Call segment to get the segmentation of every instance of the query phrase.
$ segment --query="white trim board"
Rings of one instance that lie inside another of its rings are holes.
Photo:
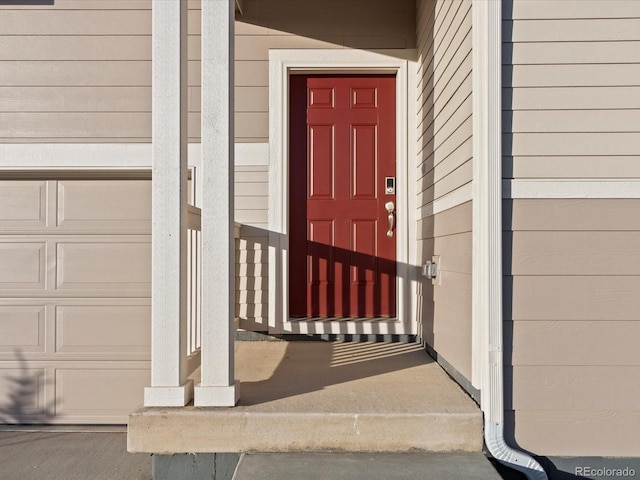
[[[410,269],[409,244],[416,239],[410,237],[409,220],[413,215],[409,210],[409,178],[408,171],[409,153],[414,153],[410,145],[415,144],[416,122],[415,115],[409,115],[409,92],[415,92],[416,68],[414,50],[365,51],[357,50],[320,49],[286,50],[269,50],[269,133],[270,143],[269,194],[269,329],[275,333],[299,333],[302,322],[288,322],[288,172],[288,125],[289,75],[293,73],[305,74],[314,73],[328,74],[337,73],[361,74],[370,73],[396,73],[396,149],[398,194],[396,198],[397,216],[398,321],[389,333],[407,334],[415,333],[417,327],[413,319],[410,293],[414,280]],[[342,333],[362,333],[363,324],[342,324]],[[335,326],[328,321],[323,323],[325,330],[316,333],[330,333]]]
[[[640,179],[610,179],[602,180],[566,179],[560,180],[538,179],[502,179],[502,199],[561,199],[565,198],[582,199],[595,199],[636,198],[640,199]],[[467,183],[461,187],[419,208],[419,218],[424,219],[461,205],[473,200],[473,183]]]
[[[566,179],[560,180],[538,179],[503,179],[502,183],[503,199],[550,199],[573,198],[577,199],[640,198],[640,179],[610,179],[602,180]],[[425,205],[420,208],[420,218],[426,218],[456,207],[472,200],[472,183],[469,183]]]
[[[515,179],[502,179],[503,198],[508,199],[560,199],[564,198],[583,199],[593,199],[640,198],[640,179],[610,179],[602,180],[564,179],[560,180],[538,179],[529,179],[525,180]]]
[[[23,144],[0,144],[0,170],[58,169],[60,168],[83,169],[99,168],[106,169],[151,168],[152,149],[150,143],[129,144],[117,143],[27,143]]]
[[[20,144],[0,144],[0,170],[67,169],[112,169],[151,168],[152,162],[152,143],[22,143]],[[269,164],[269,143],[235,143],[235,166],[265,166]],[[189,165],[201,165],[202,148],[200,143],[190,143],[188,147]]]
[[[466,203],[473,199],[472,192],[472,182],[470,182],[428,203],[420,208],[420,218],[423,219],[438,214]]]

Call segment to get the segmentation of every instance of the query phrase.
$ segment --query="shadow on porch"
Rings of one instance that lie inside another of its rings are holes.
[[[240,382],[240,402],[233,408],[176,407],[172,408],[149,407],[140,409],[129,416],[128,451],[156,453],[349,451],[353,452],[452,451],[480,451],[482,446],[482,418],[480,409],[416,343],[361,343],[290,341],[245,342],[236,342],[236,377]]]

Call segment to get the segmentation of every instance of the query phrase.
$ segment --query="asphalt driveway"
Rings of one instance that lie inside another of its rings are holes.
[[[101,432],[70,432],[57,430],[35,431],[20,430],[16,431],[0,430],[0,478],[4,480],[151,480],[151,463],[149,454],[131,454],[126,451],[126,431],[121,431]]]

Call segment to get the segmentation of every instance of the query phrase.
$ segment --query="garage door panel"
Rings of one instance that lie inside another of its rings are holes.
[[[132,409],[143,403],[143,389],[150,384],[150,371],[145,368],[56,368],[56,416],[63,418],[90,416],[120,417],[125,418]]]
[[[62,177],[41,177],[45,172],[31,173],[22,180],[0,180],[0,423],[126,423],[128,413],[142,403],[144,388],[150,384],[151,300],[151,182],[147,180],[119,180],[116,172],[110,172],[108,180],[96,173],[95,180],[69,173]]]
[[[44,290],[46,286],[46,258],[47,250],[45,242],[0,241],[0,291],[9,290]]]
[[[46,229],[47,187],[47,182],[43,181],[25,181],[21,182],[9,181],[0,181],[0,232],[24,229]]]
[[[121,306],[109,305],[66,305],[56,307],[56,353],[72,353],[88,355],[99,353],[114,356],[127,356],[125,354],[149,354],[150,350],[151,330],[151,307],[139,305]]]
[[[57,226],[64,231],[126,231],[130,233],[149,233],[151,225],[151,182],[147,181],[126,180],[118,181],[111,180],[94,181],[62,180],[57,182]]]
[[[34,368],[28,367],[26,361],[12,365],[0,365],[0,418],[3,423],[18,423],[32,417],[36,420],[42,421],[45,414],[46,403],[45,398],[45,368]]]
[[[61,290],[72,290],[98,293],[122,294],[149,295],[151,284],[151,242],[110,241],[97,241],[91,242],[57,242],[57,262],[56,289]]]
[[[45,333],[46,311],[44,305],[38,305],[4,306],[0,306],[0,352],[28,352],[32,353],[36,352],[45,353]]]

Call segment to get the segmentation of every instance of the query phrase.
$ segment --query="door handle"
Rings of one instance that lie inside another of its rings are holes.
[[[395,208],[394,203],[392,201],[385,203],[385,207],[388,213],[388,217],[389,227],[387,233],[388,238],[393,236],[394,222],[395,218],[394,213]]]

